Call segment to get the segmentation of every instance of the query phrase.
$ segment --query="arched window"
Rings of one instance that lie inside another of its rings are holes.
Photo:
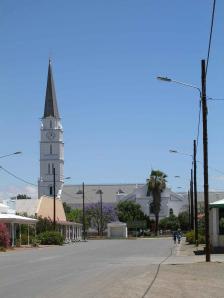
[[[49,188],[49,194],[50,196],[53,195],[53,187],[51,185]]]
[[[52,144],[50,144],[50,154],[52,154]]]
[[[48,174],[50,174],[50,164],[48,164]]]
[[[173,215],[173,209],[171,207],[169,210],[169,214],[170,216]]]

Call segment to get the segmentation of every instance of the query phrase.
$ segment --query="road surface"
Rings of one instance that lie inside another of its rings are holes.
[[[0,297],[9,298],[72,298],[104,298],[117,297],[121,298],[128,297],[142,297],[155,276],[158,264],[170,255],[173,244],[171,239],[141,239],[136,240],[91,240],[87,242],[76,243],[59,247],[51,247],[27,249],[4,253],[0,253]]]

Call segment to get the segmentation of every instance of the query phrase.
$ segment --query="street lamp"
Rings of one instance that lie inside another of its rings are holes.
[[[101,236],[103,236],[103,212],[102,201],[102,197],[103,191],[100,189],[99,188],[96,192],[96,194],[100,194],[100,228]]]
[[[86,232],[85,217],[85,192],[84,181],[82,184],[82,190],[79,190],[75,193],[78,194],[82,194],[83,204],[83,240],[86,241]]]
[[[20,151],[16,151],[16,152],[9,154],[1,156],[0,157],[1,158],[3,158],[14,155],[22,154],[22,152]]]
[[[206,86],[206,64],[205,60],[201,60],[201,89],[196,86],[179,81],[174,80],[166,77],[157,77],[158,80],[166,81],[167,82],[171,82],[195,89],[199,92],[200,98],[202,105],[203,127],[203,151],[204,171],[204,197],[205,219],[205,229],[206,251],[206,262],[210,262],[210,246],[209,223],[209,197],[208,174],[208,145],[207,122],[207,109]]]
[[[186,83],[179,81],[166,77],[157,76],[157,79],[162,81],[175,83],[178,84],[188,87],[196,89],[200,94],[200,99],[201,97],[201,89],[194,85]]]
[[[169,152],[172,153],[179,154],[187,156],[193,157],[193,155],[181,152],[177,150],[170,149]]]

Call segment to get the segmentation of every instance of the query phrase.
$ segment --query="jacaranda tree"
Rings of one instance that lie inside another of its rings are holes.
[[[100,234],[101,228],[103,232],[106,229],[107,225],[107,223],[112,222],[117,220],[117,216],[115,208],[111,205],[102,204],[102,220],[101,217],[101,206],[100,202],[95,203],[89,204],[86,207],[86,217],[89,223],[89,225],[97,230],[99,236]],[[102,222],[102,228],[101,225],[101,220]]]

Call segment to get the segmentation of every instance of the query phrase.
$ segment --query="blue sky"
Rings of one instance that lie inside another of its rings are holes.
[[[188,188],[191,163],[191,157],[170,154],[168,149],[172,148],[187,153],[192,153],[198,118],[199,99],[196,90],[158,81],[154,78],[158,75],[166,75],[178,80],[194,84],[200,87],[200,61],[207,56],[212,4],[211,0],[168,1],[164,0],[128,0],[44,1],[10,1],[2,0],[0,4],[0,59],[1,135],[1,145],[0,156],[18,150],[24,151],[22,155],[1,159],[1,165],[15,174],[36,184],[39,174],[39,137],[40,119],[43,113],[48,63],[49,56],[52,60],[57,97],[64,130],[65,152],[65,175],[72,177],[71,183],[126,183],[145,182],[152,168],[167,172],[169,185],[175,190],[179,187]],[[217,1],[213,40],[207,80],[207,95],[216,98],[224,98],[223,86],[224,70],[224,2]],[[223,114],[224,102],[209,103],[209,165],[224,172],[223,152],[224,148],[224,119]],[[33,192],[31,188],[0,171],[0,193]],[[224,189],[224,174],[210,169],[210,189]],[[203,187],[203,169],[199,164],[198,168],[199,190]],[[198,159],[202,161],[202,133],[199,142]],[[181,175],[180,179],[175,179],[174,175]]]

